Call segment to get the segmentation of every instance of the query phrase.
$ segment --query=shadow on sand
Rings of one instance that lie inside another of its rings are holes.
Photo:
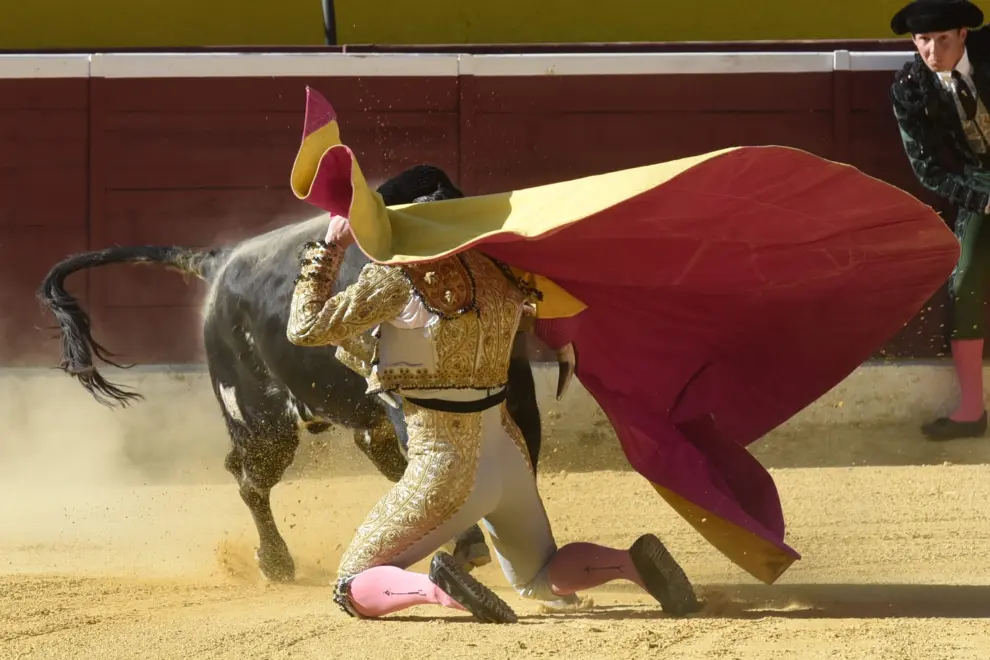
[[[773,618],[798,619],[872,619],[905,618],[914,619],[943,618],[990,619],[990,586],[877,584],[840,584],[818,585],[789,584],[772,586],[758,585],[699,586],[699,595],[705,602],[703,610],[688,618],[743,619],[747,620]],[[597,605],[591,609],[575,613],[519,615],[520,623],[534,623],[555,620],[578,619],[588,621],[662,619],[668,618],[660,609],[638,605]],[[429,621],[429,616],[389,616],[388,621]],[[626,592],[628,588],[610,589],[603,587],[595,592]],[[469,623],[473,620],[468,616],[455,618],[448,621]]]
[[[990,463],[990,437],[937,442],[926,440],[915,426],[869,426],[837,425],[803,433],[784,431],[769,435],[751,446],[752,452],[767,468],[804,468],[872,466],[917,466],[951,464],[960,465],[977,465]]]
[[[829,427],[818,427],[804,431],[783,427],[750,445],[749,450],[768,469],[851,467],[874,466],[917,466],[950,464],[961,465],[990,464],[990,435],[984,438],[934,442],[926,440],[915,426],[899,425],[836,425]],[[541,457],[540,472],[586,472],[602,470],[626,471],[631,469],[616,438],[596,437],[595,442],[569,441],[559,445],[552,436],[545,444]]]

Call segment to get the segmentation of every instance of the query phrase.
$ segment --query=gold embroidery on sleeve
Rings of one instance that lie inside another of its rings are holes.
[[[356,373],[367,379],[371,375],[373,363],[375,356],[377,340],[368,331],[355,337],[347,339],[341,342],[336,350],[335,355],[337,360]]]
[[[309,346],[336,344],[357,336],[382,322],[397,316],[408,302],[412,293],[408,280],[398,268],[372,263],[363,268],[356,282],[328,300],[343,258],[343,251],[338,249],[320,251],[318,247],[308,249],[304,256],[309,256],[309,261],[305,261],[292,298],[287,334],[289,340],[298,345]]]

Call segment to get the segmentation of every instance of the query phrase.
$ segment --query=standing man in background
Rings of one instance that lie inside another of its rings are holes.
[[[913,170],[922,185],[958,208],[954,231],[961,244],[961,256],[950,281],[951,304],[951,352],[961,392],[960,404],[948,415],[922,425],[922,431],[931,441],[983,436],[988,426],[983,393],[983,359],[987,281],[990,271],[990,115],[983,101],[990,98],[990,33],[983,25],[983,12],[969,0],[914,0],[895,15],[890,26],[896,35],[910,34],[918,53],[898,74],[889,92],[904,148]]]

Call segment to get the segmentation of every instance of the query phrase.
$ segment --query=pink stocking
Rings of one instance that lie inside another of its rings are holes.
[[[961,398],[958,408],[949,416],[953,421],[966,422],[978,421],[984,412],[985,407],[983,395],[983,350],[984,342],[981,338],[973,340],[954,340],[951,344],[952,355],[961,391]]]
[[[463,611],[466,609],[451,598],[436,585],[430,581],[426,574],[411,572],[392,566],[381,566],[365,570],[354,578],[350,585],[350,600],[355,610],[363,616],[371,618],[382,616],[417,605],[433,604]]]
[[[559,549],[550,560],[548,567],[548,577],[552,590],[558,595],[562,596],[598,586],[617,579],[625,579],[645,588],[627,550],[619,550],[590,543],[579,542],[566,545]]]

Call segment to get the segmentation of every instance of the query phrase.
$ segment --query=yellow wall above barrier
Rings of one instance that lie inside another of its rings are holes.
[[[343,43],[499,43],[655,41],[698,41],[893,38],[889,26],[890,19],[908,0],[640,0],[416,0],[336,0],[338,33]]]
[[[339,43],[419,44],[656,41],[695,41],[890,38],[889,19],[906,0],[746,0],[427,0],[335,0]],[[225,46],[252,45],[316,45],[324,43],[321,0],[75,0],[7,0],[0,3],[0,49],[16,49]]]
[[[324,43],[323,16],[320,0],[1,0],[0,5],[0,49],[42,49],[65,48],[88,50],[134,47],[138,48],[258,45],[318,45]],[[376,4],[376,0],[364,0],[370,5]]]

